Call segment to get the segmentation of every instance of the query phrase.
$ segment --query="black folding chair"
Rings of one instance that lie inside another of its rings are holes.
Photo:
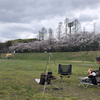
[[[67,75],[69,79],[70,77],[70,76],[72,73],[72,65],[71,64],[69,65],[63,65],[59,64],[58,67],[58,74],[62,75],[60,76],[61,78],[61,82],[62,80],[64,75]]]

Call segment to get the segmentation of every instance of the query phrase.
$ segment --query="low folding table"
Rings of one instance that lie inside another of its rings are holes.
[[[96,85],[92,84],[91,79],[87,77],[77,77],[80,83],[78,86],[82,85],[85,89],[86,88],[90,85],[97,86],[99,85]]]

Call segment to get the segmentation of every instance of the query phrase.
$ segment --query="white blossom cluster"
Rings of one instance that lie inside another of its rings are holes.
[[[12,51],[21,52],[36,52],[40,51],[38,52],[43,51],[41,52],[48,51],[55,51],[59,50],[59,49],[63,51],[64,48],[65,50],[65,51],[70,48],[70,49],[74,47],[79,48],[81,50],[82,47],[90,46],[91,44],[95,42],[99,43],[100,39],[100,34],[98,34],[94,35],[94,33],[84,32],[79,32],[81,33],[67,34],[64,36],[63,36],[58,40],[55,38],[50,38],[46,40],[32,42],[26,43],[17,43],[19,42],[12,44],[14,45],[9,47],[9,52],[14,52]]]

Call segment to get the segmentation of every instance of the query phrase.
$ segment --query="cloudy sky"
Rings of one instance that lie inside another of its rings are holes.
[[[82,29],[85,25],[86,27],[84,28],[88,31],[93,31],[93,24],[95,21],[96,25],[96,31],[99,32],[100,30],[100,0],[0,0],[0,41],[4,42],[4,41],[13,39],[17,39],[36,38],[39,30],[41,30],[42,27],[51,28],[55,31],[59,22],[64,22],[64,21],[66,17],[69,18],[70,21],[72,21],[77,18],[80,22],[82,26],[81,25]]]

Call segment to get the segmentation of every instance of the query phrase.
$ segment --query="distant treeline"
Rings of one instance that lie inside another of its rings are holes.
[[[51,52],[69,52],[84,51],[93,51],[100,50],[100,33],[95,35],[94,35],[93,31],[92,33],[86,32],[79,32],[81,33],[66,34],[66,36],[64,36],[58,39],[56,38],[49,38],[45,40],[31,39],[20,39],[4,42],[6,43],[2,43],[0,44],[1,50],[0,48],[1,53],[8,53],[6,52],[13,53],[13,52],[20,53],[35,52],[46,52],[44,51]]]
[[[14,46],[10,46],[8,50],[9,52],[13,52],[15,51],[19,53],[34,52],[46,52],[44,51],[51,52],[69,52],[84,51],[93,51],[100,50],[100,34],[98,34],[94,35],[94,33],[84,32],[79,32],[81,33],[66,34],[66,37],[64,36],[59,39],[55,38],[49,38],[45,40],[28,42],[29,43],[21,43],[17,42],[14,44],[12,45]]]
[[[39,40],[35,38],[31,39],[18,39],[6,41],[2,43],[1,41],[0,44],[0,53],[10,52],[8,50],[9,47],[14,45],[16,43],[27,43]]]
[[[18,39],[12,40],[12,43],[18,42],[21,43],[26,43],[34,41],[35,41],[39,40],[35,38],[31,39]],[[8,41],[7,40],[7,42],[8,42]]]

